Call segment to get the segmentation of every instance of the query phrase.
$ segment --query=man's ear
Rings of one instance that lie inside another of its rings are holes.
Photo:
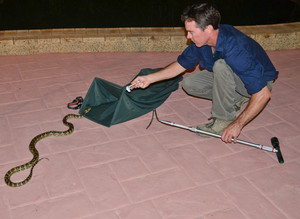
[[[212,25],[207,25],[204,31],[211,32],[215,29],[213,27]]]

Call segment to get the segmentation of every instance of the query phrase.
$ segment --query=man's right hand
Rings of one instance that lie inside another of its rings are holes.
[[[135,84],[130,88],[133,89],[140,88],[144,89],[146,88],[151,84],[160,81],[172,78],[177,76],[185,71],[185,70],[177,61],[172,63],[163,69],[157,72],[147,75],[143,76],[139,76],[132,81],[131,84]]]
[[[148,87],[152,82],[151,79],[151,75],[147,75],[145,76],[139,76],[132,81],[131,84],[134,85],[130,88],[133,89],[140,88],[144,89]]]

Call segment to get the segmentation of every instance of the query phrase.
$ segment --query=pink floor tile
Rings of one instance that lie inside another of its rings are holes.
[[[224,157],[221,158],[214,161],[213,162],[214,165],[224,176],[229,177],[233,177],[238,175],[242,175],[249,172],[254,171],[261,170],[259,169],[263,168],[274,165],[274,164],[278,164],[277,159],[275,153],[271,154],[275,157],[273,158],[269,156],[268,155],[269,152],[261,151],[257,149],[250,149],[252,150],[243,151]]]
[[[1,217],[6,218],[10,218],[10,211],[9,204],[8,206],[7,200],[5,196],[1,195],[0,201],[0,205]],[[2,191],[4,190],[1,186],[0,188],[0,192],[1,194],[5,193]]]
[[[238,145],[240,148],[240,145],[231,144],[227,144],[222,142],[218,139],[214,138],[208,138],[203,141],[200,141],[193,144],[196,149],[200,152],[208,163],[210,163],[215,159],[220,159],[225,156],[227,156],[233,153],[232,151],[235,150],[235,151],[238,150],[239,151],[243,149],[239,148],[237,149]]]
[[[246,175],[246,178],[257,188],[264,194],[269,197],[287,189],[292,188],[297,188],[299,183],[300,177],[300,172],[298,171],[300,167],[300,164],[295,162],[291,162],[284,165],[279,165],[275,167],[272,167],[260,170],[250,174]],[[263,178],[265,177],[263,176],[269,176],[267,177]]]
[[[156,172],[169,169],[173,169],[173,168],[177,167],[175,161],[168,152],[159,143],[155,138],[155,137],[151,135],[152,136],[141,136],[134,138],[130,140],[130,145],[132,145],[135,149],[136,150],[138,155],[143,161],[147,167],[152,172]]]
[[[62,119],[64,116],[60,109],[56,108],[57,109],[45,110],[40,110],[33,112],[35,113],[30,112],[18,113],[20,114],[8,116],[8,119],[10,123],[13,128],[20,128],[25,126],[36,125],[41,123],[41,118],[43,122],[50,122],[54,120],[58,120],[56,121],[62,120]],[[60,124],[63,122],[57,122]]]
[[[51,86],[40,88],[41,96],[43,99],[47,107],[50,108],[57,107],[65,104],[68,100],[66,92],[64,86],[58,85],[54,85],[56,86]]]
[[[118,178],[120,179],[120,181],[128,180],[132,178],[135,178],[147,175],[149,172],[145,166],[138,157],[131,157],[130,158],[126,158],[118,161],[112,162],[110,165],[113,170]]]
[[[53,68],[49,67],[51,68],[36,69],[32,71],[22,71],[21,74],[23,79],[25,80],[29,80],[41,78],[41,80],[50,76],[48,75],[52,76],[65,75],[72,74],[68,72],[67,69],[63,68],[59,68],[55,67]]]
[[[277,207],[258,191],[248,182],[242,176],[237,178],[233,178],[222,182],[218,184],[220,188],[228,198],[231,201],[238,206],[240,210],[246,214],[250,218],[259,218],[257,219],[264,218],[284,218],[285,216]]]
[[[9,206],[13,208],[19,207],[24,205],[24,203],[34,203],[43,201],[48,200],[49,197],[46,189],[44,185],[39,181],[36,181],[31,184],[28,184],[19,189],[13,188],[11,188],[3,193],[2,194],[7,198]]]
[[[10,83],[6,83],[2,82],[0,85],[0,93],[3,94],[8,92],[12,92],[13,88],[12,90],[12,87]]]
[[[8,163],[12,161],[10,160],[16,160],[17,158],[14,147],[10,146],[12,145],[6,145],[8,146],[4,146],[0,147],[0,154],[5,154],[5,156],[1,156],[0,159],[0,163]]]
[[[300,133],[299,129],[294,127],[294,126],[288,123],[284,123],[283,122],[276,124],[267,127],[268,131],[272,133],[274,136],[278,136],[280,138],[292,138],[298,136]]]
[[[300,123],[300,112],[296,111],[296,110],[289,106],[290,107],[279,107],[271,109],[271,111],[284,121],[288,123],[297,127],[299,127]]]
[[[103,213],[91,214],[91,216],[84,217],[83,219],[98,219],[102,218],[107,219],[119,219],[119,218],[116,213],[112,212],[107,212]]]
[[[179,101],[172,101],[168,103],[168,106],[170,106],[174,112],[180,112],[180,116],[182,117],[182,120],[184,120],[185,124],[196,126],[207,121],[207,119],[205,115],[203,114],[194,106],[187,100],[181,100]]]
[[[118,214],[120,219],[142,219],[140,218],[147,219],[162,219],[162,218],[156,210],[152,203],[148,201],[146,202],[140,203],[135,205],[131,205],[127,207],[122,208],[118,210]]]
[[[85,191],[95,207],[97,212],[101,212],[118,208],[124,207],[130,203],[127,197],[118,181],[116,177],[108,165],[100,165],[96,166],[82,169],[79,171],[79,175],[83,184],[85,188]]]
[[[275,89],[272,93],[272,98],[270,102],[269,101],[270,107],[275,107],[288,105],[295,102],[295,101],[298,102],[300,93],[299,90],[297,90],[293,89],[295,90],[289,91],[289,90],[281,92],[276,92]]]
[[[0,76],[1,80],[1,83],[8,82],[18,81],[22,80],[22,78],[18,69],[18,66],[16,65],[4,65],[6,66],[1,66]]]
[[[30,112],[34,111],[43,110],[45,109],[45,105],[43,101],[43,100],[38,99],[34,99],[34,100],[25,101],[21,101],[17,103],[7,104],[2,105],[0,109],[1,116],[2,115],[15,115],[19,113]]]
[[[300,202],[300,193],[298,185],[297,187],[288,188],[275,194],[270,197],[282,212],[287,218],[295,218],[299,217],[298,209],[299,207],[298,203]]]
[[[123,182],[122,184],[126,192],[132,201],[136,202],[140,202],[145,200],[152,199],[159,196],[164,195],[186,189],[194,186],[194,184],[188,176],[184,172],[179,169],[173,169],[162,172],[158,173],[149,175],[145,177],[138,178]]]
[[[74,164],[77,168],[81,168],[89,166],[92,166],[100,164],[107,163],[120,160],[127,158],[132,157],[136,154],[133,148],[125,141],[118,141],[103,143],[100,142],[102,141],[98,141],[99,143],[95,145],[92,145],[88,147],[84,147],[80,149],[71,151],[70,154],[74,163]]]
[[[199,153],[192,145],[185,145],[185,146],[174,148],[169,150],[170,153],[179,164],[185,171],[193,180],[196,183],[200,185],[217,181],[218,181],[225,178],[224,177],[218,170],[218,169],[213,166],[208,164],[206,158]]]
[[[168,195],[164,197],[154,200],[155,205],[164,217],[165,218],[194,218],[208,214],[216,211],[225,210],[233,207],[232,203],[228,199],[217,187],[216,185],[208,185],[199,187]]]
[[[292,138],[283,139],[281,142],[282,145],[287,148],[287,151],[289,151],[289,149],[296,154],[296,156],[297,156],[299,152],[300,154],[300,149],[299,144],[300,136],[296,136],[298,137]],[[298,153],[295,153],[296,150]],[[294,157],[294,158],[295,159],[296,157]]]
[[[83,187],[77,172],[68,154],[66,153],[61,153],[51,156],[46,156],[49,160],[47,163],[45,160],[44,164],[48,170],[45,176],[45,181],[44,183],[50,197],[54,198],[66,195],[66,194],[75,193],[83,190]]]
[[[155,136],[160,143],[165,147],[168,148],[172,148],[180,146],[187,144],[192,143],[199,140],[199,136],[198,136],[194,133],[184,130],[177,128],[172,129],[172,130],[159,133],[158,132]]]
[[[133,120],[110,127],[105,127],[86,119],[70,119],[76,129],[70,136],[45,138],[36,144],[41,158],[46,157],[35,166],[31,182],[19,188],[9,188],[3,180],[6,172],[13,167],[26,163],[32,159],[28,146],[31,139],[42,132],[53,130],[67,130],[61,121],[66,114],[79,112],[65,108],[77,96],[84,97],[94,77],[102,78],[122,86],[130,82],[142,68],[154,68],[163,67],[174,61],[180,53],[93,53],[43,54],[19,56],[0,56],[0,179],[0,218],[7,219],[31,218],[80,219],[128,219],[143,218],[172,219],[269,218],[297,218],[300,213],[298,205],[300,198],[299,188],[300,148],[299,114],[300,110],[300,78],[298,73],[300,50],[267,51],[280,74],[274,85],[271,100],[263,112],[243,129],[240,139],[264,145],[271,146],[270,138],[278,137],[285,163],[280,165],[275,154],[239,144],[226,144],[215,138],[202,138],[189,131],[161,124],[154,118],[150,127],[146,129],[151,120],[152,112]],[[181,89],[181,82],[179,87],[157,110],[160,119],[174,122],[188,126],[194,126],[206,122],[211,115],[211,101],[189,96]],[[27,177],[30,169],[12,175],[12,181],[21,181]]]
[[[91,202],[85,194],[81,193],[74,193],[76,194],[71,194],[67,196],[55,199],[51,199],[47,201],[30,205],[27,205],[23,207],[13,209],[11,212],[11,218],[14,219],[22,218],[27,219],[32,218],[49,219],[64,218],[68,219],[77,218],[81,218],[86,215],[89,215],[90,213],[95,211],[93,206]]]
[[[228,209],[220,211],[211,213],[204,216],[203,219],[222,219],[226,218],[235,219],[246,219],[246,215],[245,217],[239,210],[235,209]]]
[[[12,135],[8,121],[8,119],[4,117],[0,117],[0,125],[1,123],[0,130],[0,145],[5,145],[11,143],[12,139]]]
[[[16,98],[14,93],[7,93],[3,94],[0,94],[0,104],[8,103],[12,103],[16,102]]]
[[[131,128],[125,124],[122,126],[115,125],[108,128],[104,129],[104,131],[110,139],[111,140],[121,139],[125,139],[136,136],[136,134],[135,130]]]

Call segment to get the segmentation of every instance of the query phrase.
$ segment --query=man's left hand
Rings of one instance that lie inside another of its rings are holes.
[[[221,137],[221,140],[225,142],[225,143],[229,143],[233,142],[236,143],[236,141],[241,132],[242,128],[235,120],[234,122],[229,125],[224,131]]]

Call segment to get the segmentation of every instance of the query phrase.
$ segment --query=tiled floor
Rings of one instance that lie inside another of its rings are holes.
[[[65,114],[75,112],[66,108],[66,104],[79,95],[84,96],[95,76],[124,86],[144,67],[162,67],[176,59],[179,53],[91,53],[69,54],[48,54],[0,57],[0,219],[52,218],[57,219],[79,218],[90,219],[189,219],[245,218],[254,219],[299,218],[300,188],[300,130],[300,49],[287,51],[269,51],[268,53],[275,66],[280,72],[280,76],[274,86],[272,99],[263,112],[243,130],[240,138],[262,144],[271,145],[270,137],[278,136],[286,164],[278,164],[276,154],[237,144],[226,144],[217,139],[204,139],[191,132],[163,125],[155,121],[149,129],[145,129],[151,118],[150,113],[139,118],[108,128],[101,126],[86,119],[72,119],[75,129],[74,133],[67,137],[48,137],[37,144],[41,157],[46,157],[50,160],[43,160],[35,167],[32,179],[28,184],[19,188],[10,188],[3,182],[4,174],[12,167],[28,162],[32,157],[28,149],[29,141],[39,133],[51,130],[65,130],[61,120]],[[188,96],[179,87],[158,110],[160,118],[185,125],[192,126],[205,122],[210,115],[211,102]],[[13,175],[12,179],[17,181],[25,178],[30,171]]]

